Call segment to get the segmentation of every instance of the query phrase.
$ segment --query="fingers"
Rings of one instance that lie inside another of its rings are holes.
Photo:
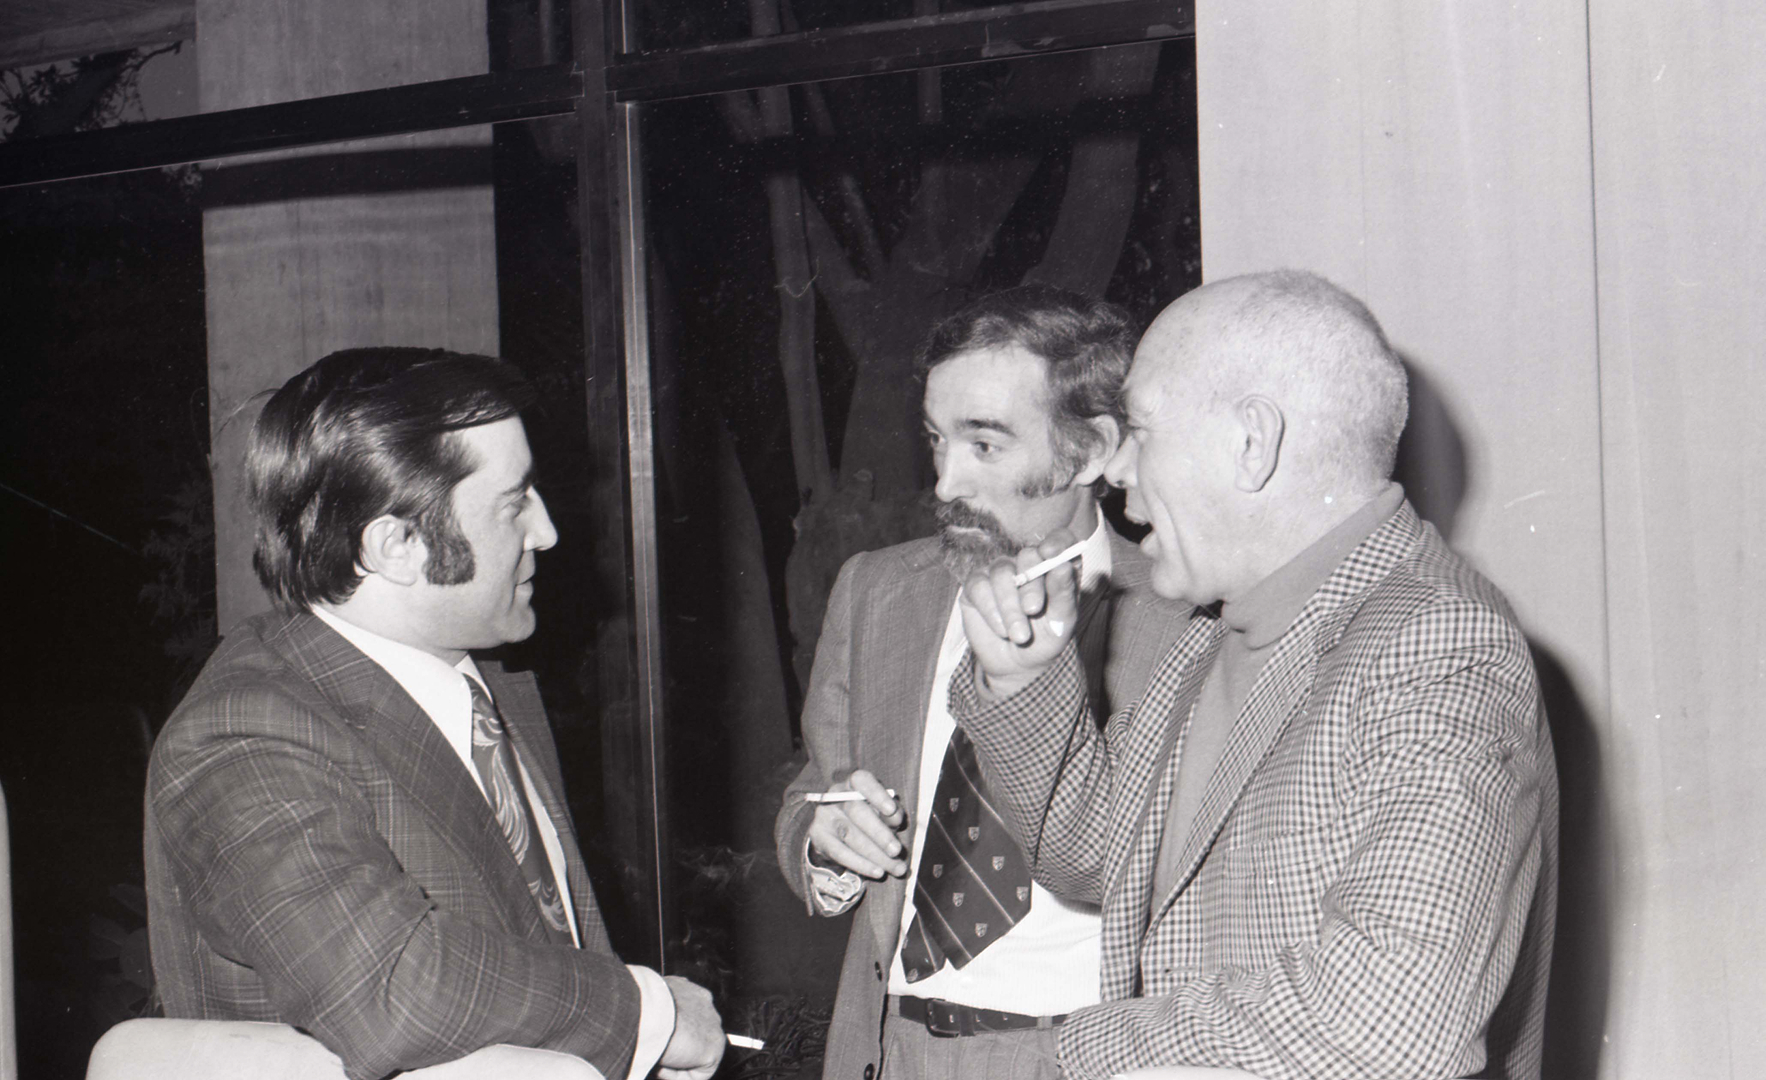
[[[865,795],[868,803],[892,830],[900,828],[905,821],[905,812],[891,792],[867,770],[860,769],[854,771],[849,778],[850,788]]]
[[[825,804],[817,807],[809,832],[809,840],[820,855],[867,877],[880,880],[885,874],[901,877],[906,876],[907,866],[901,857],[904,851],[901,843],[869,802],[859,803]]]
[[[1064,638],[1073,628],[1078,605],[1078,580],[1072,560],[1065,561],[1019,585],[1019,575],[1068,550],[1070,538],[1066,530],[1057,530],[1035,547],[1022,549],[1013,560],[1002,559],[970,577],[961,591],[961,598],[997,637],[1022,647],[1033,642],[1039,621],[1056,635]]]
[[[708,990],[678,976],[666,976],[665,980],[675,1001],[676,1011],[675,1028],[660,1060],[659,1076],[676,1077],[686,1080],[703,1080],[714,1074],[727,1046],[720,1018]]]

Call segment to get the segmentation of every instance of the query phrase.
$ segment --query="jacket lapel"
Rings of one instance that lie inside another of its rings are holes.
[[[1155,595],[1150,584],[1152,562],[1138,547],[1111,530],[1112,586],[1108,651],[1104,666],[1108,714],[1119,712],[1144,696],[1155,670],[1190,625],[1192,609],[1187,605]]]
[[[958,586],[938,555],[936,544],[919,545],[902,554],[905,572],[879,585],[864,612],[866,676],[879,721],[866,726],[882,735],[872,760],[879,777],[893,777],[901,804],[912,814],[917,804],[927,705],[931,698],[940,650]],[[888,903],[868,903],[880,955],[894,954],[909,882],[889,878],[883,891]]]
[[[564,796],[561,772],[542,701],[533,675],[508,673],[496,662],[484,661],[478,665],[492,689],[516,753],[533,785],[533,791],[551,822],[564,857],[564,871],[577,921],[582,949],[612,952]],[[534,907],[529,896],[526,906]]]
[[[1283,639],[1257,679],[1232,728],[1220,760],[1208,782],[1203,798],[1177,861],[1179,870],[1172,886],[1163,897],[1153,897],[1149,934],[1193,877],[1235,803],[1257,767],[1270,750],[1310,691],[1316,671],[1317,656],[1303,616]],[[1174,754],[1164,781],[1168,790],[1176,772]]]
[[[1305,605],[1256,680],[1234,724],[1220,762],[1216,766],[1178,860],[1179,871],[1172,888],[1164,897],[1155,897],[1148,928],[1149,935],[1192,879],[1255,771],[1307,700],[1316,677],[1319,660],[1333,645],[1367,593],[1415,543],[1420,524],[1407,502],[1393,516],[1353,550]],[[1168,789],[1176,762],[1168,761],[1163,786]]]
[[[1196,688],[1211,664],[1223,632],[1216,618],[1195,618],[1155,671],[1125,730],[1115,736],[1126,743],[1116,755],[1124,772],[1117,789],[1129,794],[1129,806],[1122,811],[1132,817],[1132,825],[1111,831],[1105,856],[1103,915],[1106,927],[1132,926],[1134,933],[1106,933],[1105,948],[1109,951],[1112,942],[1129,954],[1103,956],[1103,997],[1106,1001],[1133,995],[1138,952],[1149,913],[1149,897],[1174,775],[1174,750],[1188,713],[1179,703],[1193,702]]]
[[[523,936],[539,931],[539,914],[486,799],[433,721],[385,670],[314,616],[305,613],[292,619],[285,638],[292,658],[305,671],[339,716],[354,730],[408,800],[466,865],[479,869],[489,890],[501,900],[499,912],[508,931]]]

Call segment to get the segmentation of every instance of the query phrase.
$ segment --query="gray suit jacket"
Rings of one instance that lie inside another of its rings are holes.
[[[803,712],[803,730],[810,761],[787,790],[775,832],[781,869],[794,891],[807,899],[808,884],[802,856],[814,808],[800,798],[803,792],[822,790],[861,767],[896,789],[907,807],[916,805],[925,714],[942,638],[959,585],[942,562],[935,537],[857,555],[844,565],[831,594]],[[1148,584],[1150,561],[1135,546],[1111,532],[1112,584],[1103,605],[1080,632],[1081,647],[1106,658],[1092,665],[1091,696],[1103,715],[1128,705],[1146,684],[1148,674],[1184,627],[1188,609],[1157,597]],[[859,1080],[878,1063],[887,974],[897,946],[907,883],[890,878],[871,883],[855,914],[828,1039],[824,1076]],[[1066,733],[1050,731],[1058,742]]]
[[[553,945],[493,814],[459,758],[426,714],[385,671],[315,617],[268,615],[249,620],[228,636],[157,739],[149,767],[144,838],[154,974],[169,1017],[287,1022],[312,1034],[341,1057],[350,1078],[368,1078],[445,1061],[496,1043],[546,1048],[583,1056],[608,1076],[624,1075],[635,1047],[640,1000],[634,981],[610,948],[565,804],[558,758],[532,675],[506,673],[496,663],[479,665],[560,839],[584,948]]]

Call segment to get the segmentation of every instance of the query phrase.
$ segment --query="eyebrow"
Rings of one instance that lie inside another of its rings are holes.
[[[1012,437],[1018,437],[1018,433],[1011,424],[1004,420],[985,417],[967,417],[958,422],[958,429],[962,431],[989,431]],[[923,414],[923,424],[930,429],[935,429],[936,425],[930,416]]]
[[[536,474],[536,467],[531,463],[518,482],[501,493],[504,498],[511,498],[521,495],[533,486]]]

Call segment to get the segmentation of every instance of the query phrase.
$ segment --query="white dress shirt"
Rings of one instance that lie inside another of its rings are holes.
[[[402,687],[431,720],[457,755],[482,795],[485,789],[471,758],[472,736],[471,692],[465,678],[473,679],[494,703],[494,698],[469,654],[453,667],[428,652],[371,632],[326,609],[314,607],[313,613],[379,666]],[[675,1017],[674,997],[662,977],[651,969],[636,965],[627,965],[640,993],[639,1037],[628,1080],[642,1080],[656,1063],[673,1033]],[[536,828],[544,846],[568,919],[573,941],[581,945],[561,844],[546,808],[538,801],[530,774],[511,743]]]
[[[911,888],[917,876],[939,775],[955,723],[948,709],[950,680],[969,648],[961,617],[959,596],[948,621],[927,706],[908,882],[909,890],[888,983],[889,994],[941,999],[977,1008],[1041,1016],[1061,1015],[1100,1001],[1100,919],[1097,906],[1067,902],[1033,881],[1030,911],[1014,927],[959,969],[949,964],[914,984],[907,981],[899,947],[916,914]],[[1101,517],[1081,552],[1082,591],[1108,581],[1112,568],[1108,529]]]

